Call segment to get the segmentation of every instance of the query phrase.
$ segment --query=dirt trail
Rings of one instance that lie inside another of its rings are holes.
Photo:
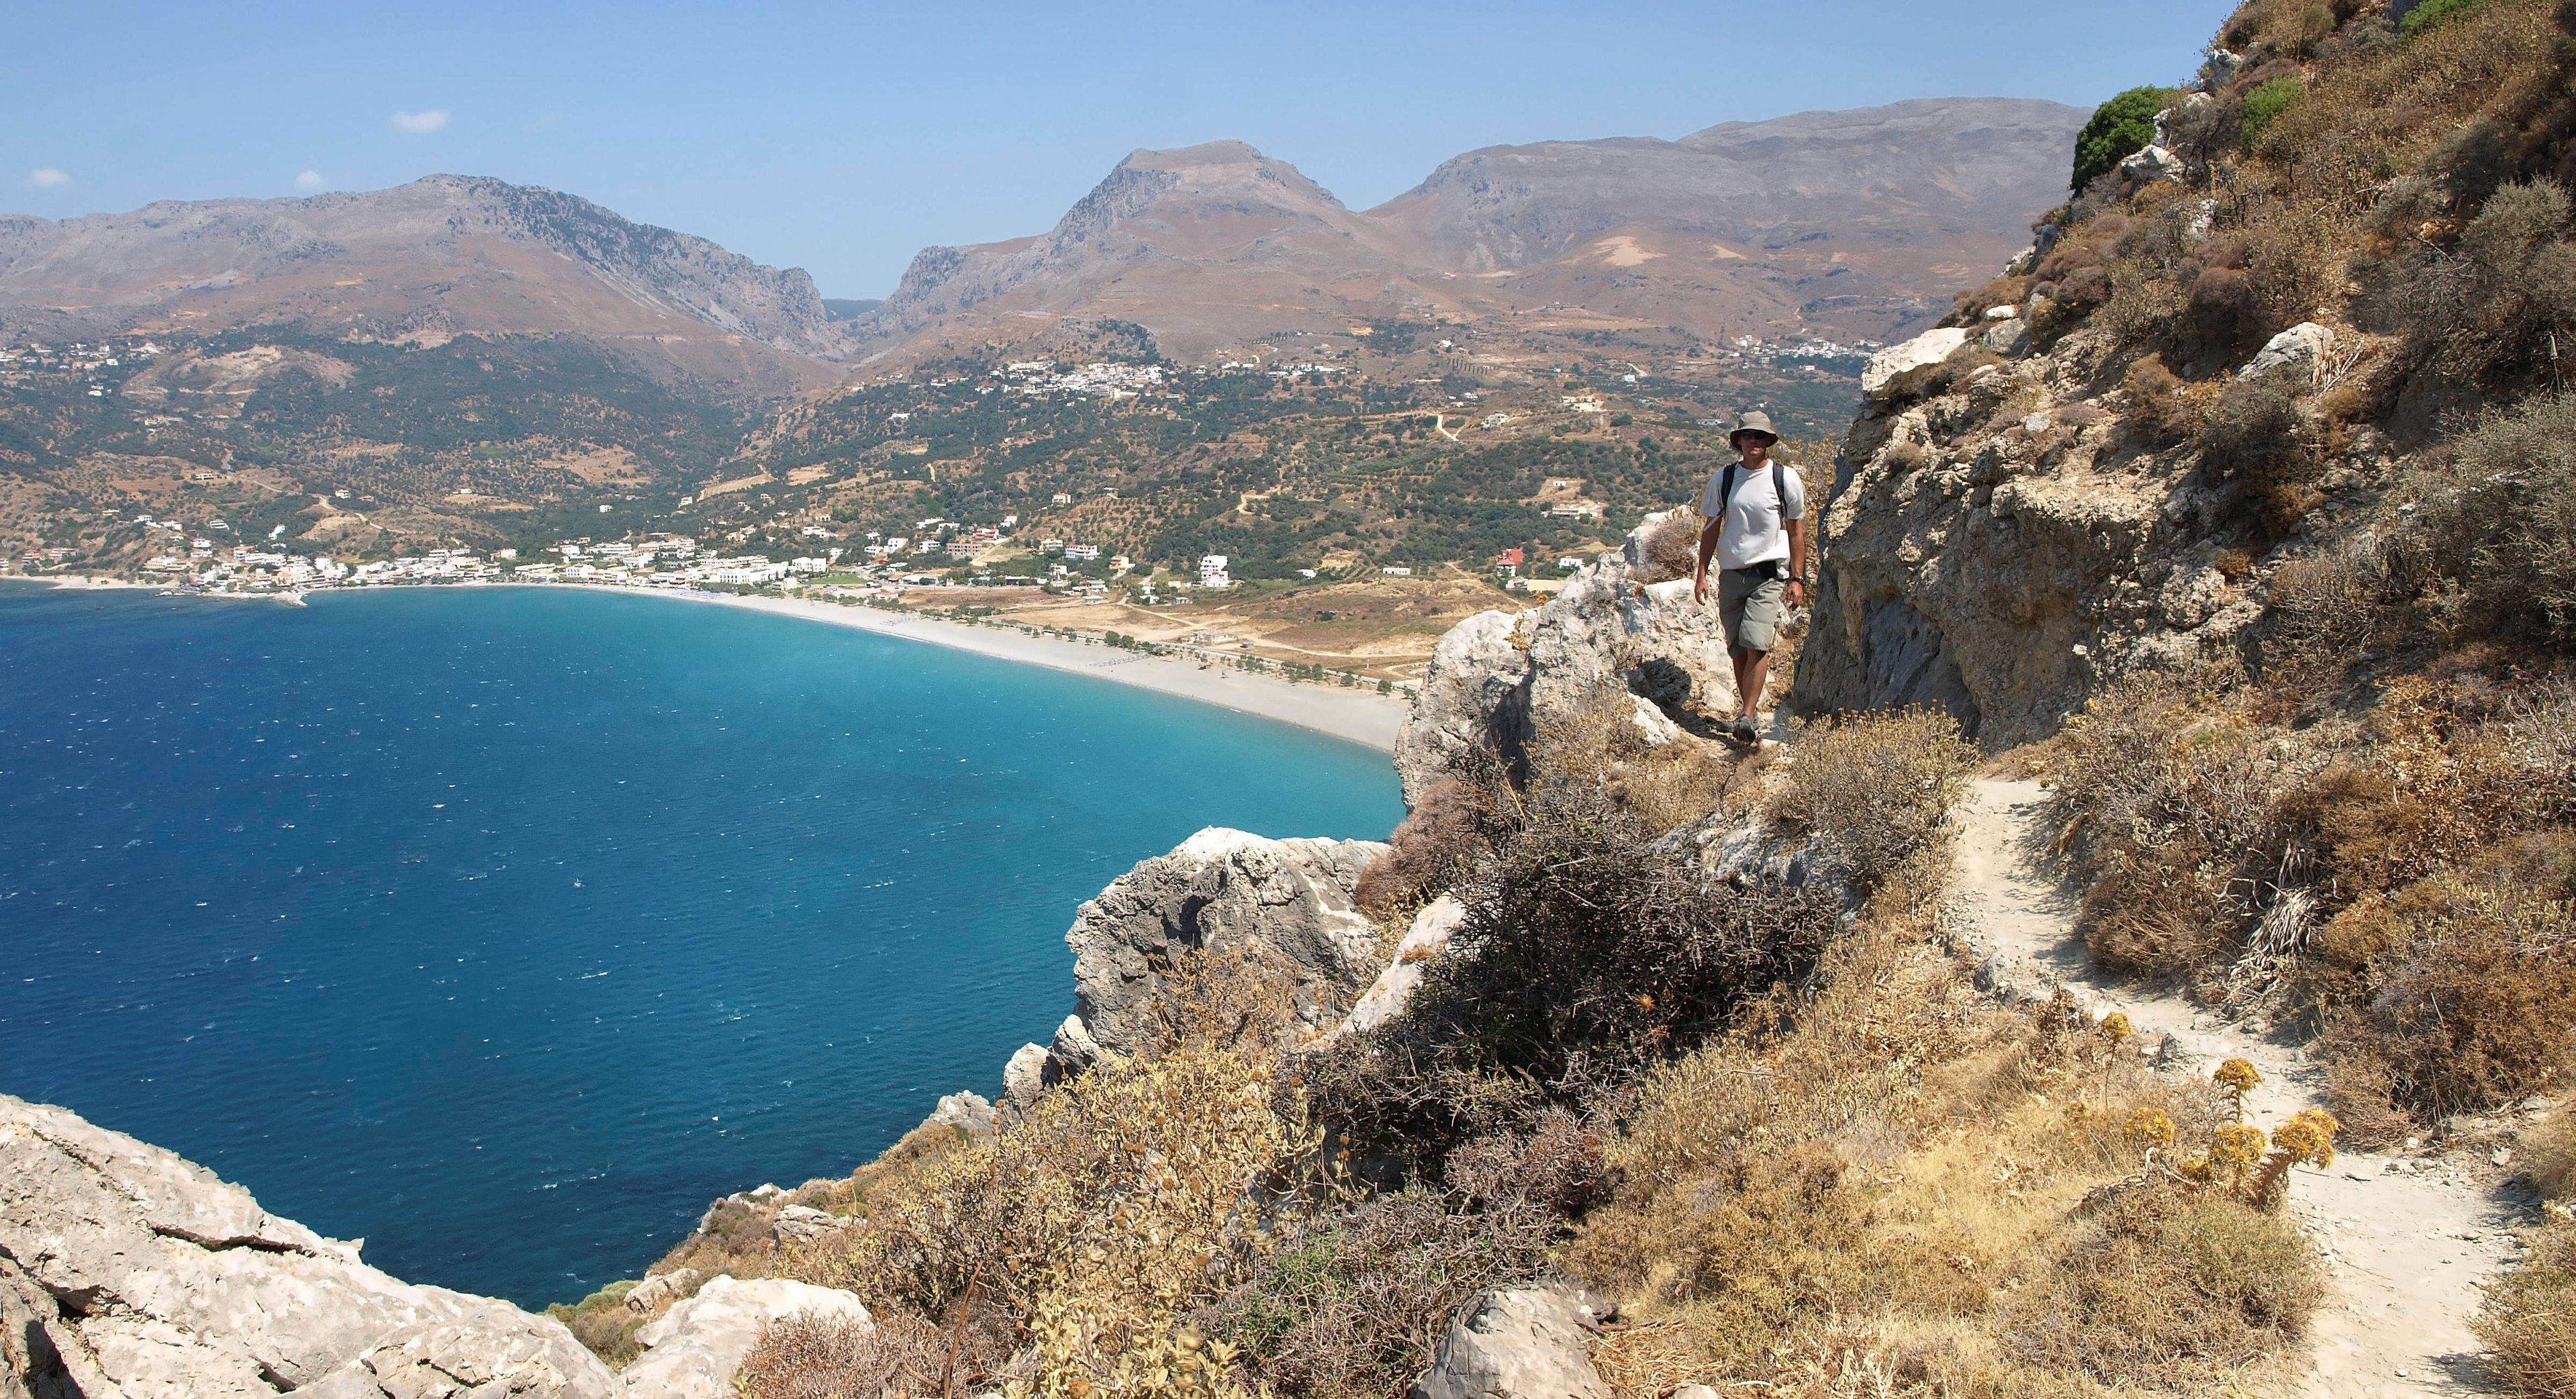
[[[2479,1345],[2468,1324],[2480,1298],[2476,1287],[2515,1255],[2519,1209],[2499,1194],[2503,1170],[2458,1153],[2405,1160],[2346,1152],[2329,1169],[2296,1168],[2290,1208],[2325,1250],[2334,1294],[2314,1325],[2315,1375],[2298,1394],[2305,1396],[2424,1396],[2486,1393],[2475,1359]],[[1957,911],[1997,982],[2044,994],[2061,984],[2097,1015],[2117,1009],[2128,1016],[2144,1046],[2170,1039],[2167,1061],[2182,1072],[2207,1073],[2226,1057],[2245,1057],[2264,1077],[2248,1101],[2254,1123],[2267,1128],[2323,1098],[2323,1073],[2301,1045],[2225,1023],[2178,995],[2125,984],[2096,971],[2073,932],[2074,893],[2046,870],[2039,816],[2047,793],[2038,783],[1980,779],[1962,808]]]

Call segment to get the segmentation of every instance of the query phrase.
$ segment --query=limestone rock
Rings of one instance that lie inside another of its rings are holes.
[[[1992,321],[1982,336],[1982,343],[1993,352],[2008,356],[2017,356],[2028,348],[2030,339],[2027,322],[2015,315]],[[2008,311],[2013,308],[2000,308]]]
[[[1098,1061],[1104,1052],[1079,1015],[1069,1015],[1059,1025],[1050,1048],[1051,1058],[1060,1071],[1069,1075],[1082,1072]]]
[[[1645,701],[1635,706],[1635,720],[1649,742],[1658,746],[1683,739],[1676,711],[1732,714],[1735,704],[1732,669],[1716,608],[1695,603],[1689,578],[1649,584],[1649,538],[1668,516],[1658,514],[1641,523],[1622,548],[1578,569],[1555,598],[1528,613],[1485,613],[1461,623],[1443,638],[1396,745],[1396,765],[1411,804],[1455,773],[1468,750],[1484,744],[1507,760],[1518,760],[1542,724],[1569,713],[1603,685],[1622,686]]]
[[[933,1113],[925,1119],[924,1126],[950,1126],[973,1136],[989,1135],[996,1127],[996,1110],[991,1102],[972,1092],[961,1092],[940,1097]]]
[[[1311,1029],[1330,1022],[1377,971],[1373,925],[1354,905],[1352,892],[1361,871],[1389,848],[1378,842],[1317,839],[1273,840],[1226,828],[1207,828],[1165,855],[1143,861],[1082,906],[1065,938],[1075,954],[1077,1015],[1100,1050],[1129,1054],[1139,1045],[1162,976],[1176,957],[1191,950],[1254,951],[1294,976],[1297,1019]],[[1035,1047],[1041,1075],[1047,1051]]]
[[[791,1204],[782,1208],[772,1221],[773,1238],[782,1246],[811,1243],[837,1233],[849,1226],[851,1220],[811,1206]]]
[[[1444,894],[1418,912],[1391,961],[1359,999],[1329,1040],[1374,1029],[1400,1015],[1421,981],[1425,966],[1443,951],[1465,917],[1465,906],[1453,895]]]
[[[648,1276],[628,1293],[622,1304],[631,1311],[648,1315],[657,1311],[685,1292],[698,1278],[697,1269],[681,1266],[667,1273]]]
[[[2128,180],[2140,182],[2166,181],[2179,183],[2185,176],[2185,162],[2165,146],[2152,144],[2124,159],[2118,166],[2119,173]]]
[[[65,1110],[0,1096],[0,1311],[9,1317],[9,1344],[0,1349],[16,1382],[91,1395],[270,1396],[282,1388],[312,1388],[346,1396],[458,1392],[464,1385],[430,1377],[476,1375],[491,1395],[605,1397],[616,1379],[559,1324],[493,1300],[400,1282],[360,1261],[357,1248],[263,1211],[248,1192],[167,1151],[100,1128]]]
[[[2335,339],[2331,329],[2315,322],[2303,322],[2282,331],[2272,337],[2247,365],[2239,371],[2239,379],[2252,380],[2277,371],[2313,376],[2319,370]]]
[[[1438,640],[1400,735],[1393,760],[1408,804],[1418,803],[1470,750],[1517,735],[1525,702],[1529,665],[1520,614],[1489,610],[1460,621]]]
[[[1409,1390],[1408,1399],[1608,1399],[1610,1391],[1590,1359],[1588,1338],[1574,1299],[1558,1288],[1527,1287],[1490,1291],[1474,1298],[1446,1330],[1431,1365]]]
[[[1865,395],[1874,398],[1881,396],[1897,378],[1913,370],[1941,363],[1968,341],[1970,331],[1955,327],[1930,330],[1902,344],[1883,349],[1873,356],[1864,368],[1862,386]]]
[[[743,1280],[725,1276],[712,1279],[696,1295],[673,1306],[665,1316],[638,1329],[636,1339],[647,1351],[623,1371],[624,1393],[646,1399],[733,1399],[733,1377],[757,1339],[763,1324],[802,1314],[874,1325],[861,1299],[848,1292],[782,1279]]]
[[[1032,1043],[1024,1045],[1012,1054],[1003,1071],[1005,1102],[1013,1114],[1026,1114],[1045,1090],[1049,1057],[1046,1047]]]

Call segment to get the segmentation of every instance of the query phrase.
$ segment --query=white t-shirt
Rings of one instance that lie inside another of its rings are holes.
[[[1703,517],[1724,519],[1713,561],[1720,569],[1738,569],[1791,555],[1783,521],[1803,519],[1805,511],[1804,484],[1796,468],[1782,464],[1781,476],[1788,494],[1785,503],[1776,497],[1772,464],[1768,462],[1749,472],[1739,463],[1734,466],[1733,499],[1722,501],[1717,497],[1728,470],[1723,466],[1713,473],[1705,489],[1698,513]]]

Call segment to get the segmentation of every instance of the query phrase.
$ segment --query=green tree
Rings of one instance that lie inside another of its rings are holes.
[[[2175,94],[2172,89],[2144,85],[2120,93],[2097,109],[2078,135],[2073,168],[2073,189],[2079,195],[2092,181],[2115,168],[2124,159],[2147,146],[2154,138],[2154,116],[2170,104]]]
[[[2246,95],[2242,128],[2244,145],[2250,150],[2263,132],[2278,118],[2297,105],[2305,95],[2304,80],[2295,75],[2274,78],[2259,85]]]

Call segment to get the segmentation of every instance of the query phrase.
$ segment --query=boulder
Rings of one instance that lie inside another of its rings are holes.
[[[2185,178],[2185,162],[2165,146],[2152,144],[2124,159],[2117,168],[2126,180],[2142,183],[2161,181],[2180,182]]]
[[[1941,363],[1968,341],[1970,332],[1964,328],[1946,327],[1927,331],[1904,343],[1881,350],[1870,359],[1863,372],[1862,385],[1865,395],[1874,398],[1883,396],[1896,379],[1913,370]]]
[[[1399,736],[1393,760],[1407,805],[1418,804],[1468,753],[1481,746],[1503,746],[1518,736],[1529,670],[1526,638],[1521,629],[1522,614],[1496,610],[1476,614],[1455,625],[1438,640]]]
[[[1079,1015],[1068,1015],[1058,1027],[1050,1047],[1050,1055],[1060,1070],[1068,1075],[1084,1071],[1101,1058],[1103,1051]]]
[[[1454,895],[1444,894],[1423,908],[1416,916],[1389,963],[1359,999],[1331,1036],[1317,1042],[1319,1046],[1343,1035],[1364,1033],[1388,1022],[1401,1013],[1420,982],[1426,965],[1443,951],[1465,917],[1465,907]]]
[[[980,1095],[970,1092],[961,1092],[940,1097],[932,1114],[925,1119],[924,1126],[948,1126],[973,1136],[987,1135],[995,1130],[997,1119],[995,1106]]]
[[[1682,739],[1684,711],[1731,715],[1736,709],[1732,669],[1716,608],[1695,603],[1691,579],[1651,583],[1650,538],[1669,515],[1651,515],[1631,533],[1624,548],[1577,569],[1554,599],[1522,614],[1485,613],[1461,623],[1442,639],[1396,744],[1396,765],[1409,803],[1418,803],[1434,788],[1460,771],[1469,751],[1483,745],[1509,761],[1518,761],[1543,725],[1571,712],[1603,686],[1623,687],[1637,698],[1632,715],[1642,735],[1655,747]]]
[[[2251,380],[2277,372],[2286,372],[2314,379],[2333,344],[2334,336],[2330,328],[2314,322],[2304,322],[2281,331],[2271,338],[2237,376],[2242,380]]]
[[[1493,1290],[1475,1297],[1452,1322],[1440,1341],[1433,1362],[1409,1389],[1408,1399],[1607,1399],[1611,1391],[1591,1362],[1588,1337],[1576,1299],[1565,1290],[1545,1286]]]
[[[2005,356],[2018,356],[2030,346],[2028,323],[2015,315],[1991,321],[1981,337],[1986,349]]]
[[[471,1384],[494,1396],[607,1396],[616,1379],[558,1323],[488,1298],[403,1283],[361,1262],[357,1244],[332,1240],[263,1210],[248,1192],[165,1150],[96,1126],[65,1110],[0,1095],[0,1313],[9,1318],[8,1343],[0,1346],[10,1382],[39,1393],[268,1397],[291,1387],[344,1397],[460,1392]]]
[[[698,1278],[697,1270],[689,1267],[680,1267],[663,1274],[650,1275],[628,1292],[622,1303],[630,1311],[648,1315],[657,1311],[684,1293]]]
[[[868,1328],[874,1323],[862,1301],[853,1293],[782,1279],[743,1280],[725,1276],[710,1280],[695,1296],[675,1304],[665,1316],[638,1329],[635,1339],[646,1351],[623,1371],[624,1393],[646,1399],[734,1399],[733,1378],[765,1324],[806,1313],[822,1319],[844,1319]]]
[[[782,1208],[772,1221],[773,1238],[779,1245],[808,1244],[838,1233],[851,1225],[851,1220],[811,1206],[791,1204]]]
[[[1031,1043],[1024,1045],[1012,1054],[1003,1069],[1005,1106],[1014,1117],[1030,1110],[1048,1085],[1048,1067],[1050,1059],[1047,1047]]]
[[[1295,983],[1296,1019],[1310,1030],[1329,1024],[1378,971],[1374,926],[1355,906],[1352,892],[1361,871],[1389,848],[1380,842],[1318,839],[1273,840],[1236,830],[1208,827],[1164,855],[1143,861],[1082,906],[1065,937],[1075,956],[1077,1017],[1097,1050],[1125,1054],[1140,1047],[1163,976],[1181,954],[1195,950],[1250,952],[1288,973]],[[1049,1052],[1034,1045],[1030,1070],[1041,1087]]]

